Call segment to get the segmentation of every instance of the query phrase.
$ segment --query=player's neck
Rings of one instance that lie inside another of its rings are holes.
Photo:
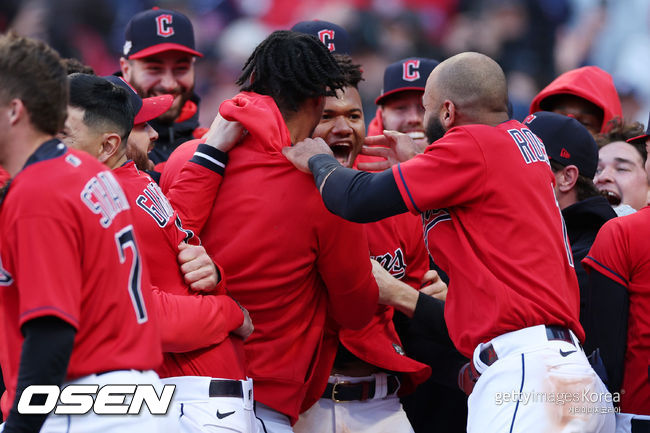
[[[0,165],[13,177],[20,172],[31,155],[45,142],[54,138],[53,136],[30,128],[22,128],[20,129],[14,129],[10,132],[10,136],[5,140],[6,145],[2,150],[2,154],[0,157]]]

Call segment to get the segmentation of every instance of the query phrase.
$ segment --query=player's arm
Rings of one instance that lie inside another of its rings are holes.
[[[178,245],[179,251],[177,258],[180,266],[180,270],[183,274],[185,282],[191,289],[197,292],[210,293],[210,292],[219,293],[225,290],[225,275],[222,268],[213,261],[207,253],[204,247],[200,245],[192,245],[182,242]]]
[[[408,209],[401,196],[391,170],[378,173],[363,172],[346,168],[340,165],[325,142],[321,138],[313,139],[308,138],[294,146],[283,148],[283,154],[300,170],[312,174],[326,206],[330,211],[350,221],[363,223],[377,221],[384,218],[406,212]]]
[[[450,339],[444,318],[444,301],[425,293],[420,292],[407,284],[395,278],[377,262],[372,260],[373,274],[378,284],[379,290],[379,303],[393,307],[413,320],[413,326],[423,330],[426,334],[445,344],[453,345]]]
[[[228,159],[227,152],[238,143],[245,134],[245,130],[239,122],[227,121],[219,113],[215,118],[209,130],[201,140],[194,140],[188,144],[182,145],[183,149],[173,152],[165,166],[161,181],[161,186],[173,206],[180,214],[184,227],[196,233],[200,233],[210,214],[214,200],[222,179]],[[188,149],[193,149],[193,153],[188,161]]]
[[[321,208],[320,215],[314,217],[318,220],[317,232],[319,249],[316,265],[328,293],[328,304],[330,316],[343,328],[360,329],[368,323],[377,309],[378,291],[377,285],[372,275],[372,270],[368,254],[368,244],[366,234],[362,226],[340,219]]]
[[[236,331],[245,324],[245,314],[238,304],[228,295],[212,295],[200,296],[174,295],[154,288],[152,297],[160,324],[163,352],[186,352],[210,346],[221,342],[232,332]]]
[[[61,385],[65,378],[76,332],[75,328],[68,323],[51,315],[32,319],[24,323],[20,330],[24,336],[19,366],[17,387],[14,402],[4,427],[4,432],[8,433],[25,432],[39,432],[48,414],[36,415],[20,415],[17,409],[23,390],[30,385]],[[45,397],[41,395],[34,398]],[[34,404],[40,403],[34,400]]]
[[[627,327],[629,312],[629,296],[627,287],[603,274],[596,269],[590,269],[589,276],[590,293],[586,303],[586,311],[585,318],[582,324],[586,335],[586,343],[591,347],[598,347],[607,373],[608,387],[611,392],[616,392],[621,389],[624,369],[624,360],[627,344]]]

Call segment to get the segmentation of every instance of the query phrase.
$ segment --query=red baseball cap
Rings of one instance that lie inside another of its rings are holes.
[[[134,125],[139,125],[154,119],[167,111],[173,103],[174,99],[173,95],[164,95],[145,98],[141,98],[133,88],[122,77],[112,75],[103,77],[114,84],[127,90],[131,104],[135,113]]]
[[[201,53],[195,50],[195,45],[193,27],[191,21],[182,13],[170,10],[155,8],[135,14],[126,26],[125,35],[125,43],[123,49],[123,55],[129,59],[139,59],[167,51],[181,51],[195,56],[202,57]]]

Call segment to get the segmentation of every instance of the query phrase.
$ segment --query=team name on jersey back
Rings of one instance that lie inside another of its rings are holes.
[[[128,201],[121,187],[110,171],[103,171],[94,176],[87,182],[80,195],[83,202],[93,213],[100,215],[100,225],[104,228],[109,227],[116,216],[121,212],[130,208]]]

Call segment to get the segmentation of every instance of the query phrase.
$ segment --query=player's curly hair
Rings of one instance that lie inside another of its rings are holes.
[[[306,99],[322,96],[334,96],[336,90],[341,89],[347,85],[343,73],[327,48],[314,36],[284,30],[274,32],[258,45],[246,62],[236,83],[241,86],[241,90],[271,96],[278,106],[281,112],[292,111],[296,112]]]
[[[342,54],[335,53],[333,56],[344,75],[347,86],[358,88],[359,82],[363,80],[361,65],[353,63],[351,56]]]

